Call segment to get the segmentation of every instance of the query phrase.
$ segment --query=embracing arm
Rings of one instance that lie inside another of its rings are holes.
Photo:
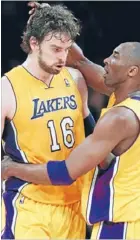
[[[122,108],[114,108],[104,115],[98,122],[93,133],[84,140],[82,144],[81,144],[73,150],[69,156],[66,161],[50,161],[48,164],[26,165],[22,169],[22,164],[12,163],[13,167],[9,168],[9,177],[14,173],[15,177],[21,178],[30,182],[38,183],[49,185],[51,184],[56,185],[68,185],[72,183],[76,179],[86,173],[93,168],[104,161],[109,154],[109,153],[113,151],[118,144],[125,139],[132,136],[139,130],[139,125],[132,124],[132,118],[135,123],[135,116],[131,116],[134,114],[125,108],[124,112]],[[127,113],[130,112],[130,115]],[[12,174],[10,174],[11,170]],[[126,114],[123,113],[126,112]]]
[[[93,133],[84,140],[83,143],[73,150],[70,155],[65,162],[68,173],[70,179],[74,180],[86,173],[104,161],[108,157],[109,153],[114,152],[116,156],[122,153],[116,150],[120,143],[124,140],[138,136],[139,130],[139,123],[135,115],[131,110],[122,107],[118,107],[110,110],[99,120],[95,128]],[[48,171],[49,176],[50,178],[50,171]],[[61,174],[58,170],[57,173]],[[52,183],[52,178],[51,181]]]
[[[101,164],[114,149],[119,143],[119,142],[123,140],[126,133],[125,124],[126,121],[121,117],[111,111],[107,113],[97,122],[97,123],[93,134],[86,138],[85,141],[72,152],[66,162],[66,164],[69,174],[73,180],[84,174],[98,165]]]
[[[75,43],[72,46],[71,50],[69,52],[67,60],[67,65],[78,69],[82,74],[84,77],[86,81],[88,86],[99,92],[107,95],[110,96],[113,91],[113,89],[107,88],[107,87],[104,82],[104,77],[105,71],[103,67],[99,65],[92,62],[84,56],[83,52],[79,46]]]

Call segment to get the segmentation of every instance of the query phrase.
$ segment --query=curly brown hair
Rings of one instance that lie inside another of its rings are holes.
[[[67,33],[70,37],[70,39],[74,41],[77,35],[79,35],[81,27],[80,26],[80,21],[74,17],[73,13],[64,6],[62,5],[51,5],[53,6],[48,6],[37,9],[36,9],[34,14],[31,19],[26,26],[26,28],[24,32],[23,32],[21,48],[27,54],[31,52],[30,44],[30,40],[31,36],[34,36],[40,44],[42,42],[44,38],[48,33],[52,33],[52,36],[57,33]]]

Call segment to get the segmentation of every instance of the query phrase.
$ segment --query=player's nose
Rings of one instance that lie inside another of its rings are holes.
[[[109,62],[109,57],[105,58],[103,62],[105,63],[103,64],[107,65]]]
[[[60,53],[59,57],[62,62],[66,62],[67,57],[67,53],[64,51]]]

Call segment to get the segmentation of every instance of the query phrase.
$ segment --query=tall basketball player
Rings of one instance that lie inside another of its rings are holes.
[[[65,66],[67,56],[70,48],[80,29],[78,21],[69,10],[59,5],[55,5],[36,10],[31,20],[27,25],[26,29],[23,35],[22,49],[28,54],[26,61],[21,65],[13,69],[2,78],[2,121],[3,139],[5,143],[5,153],[18,162],[29,164],[47,163],[51,159],[66,159],[74,148],[82,142],[85,137],[84,124],[92,127],[87,129],[91,133],[95,122],[89,112],[87,104],[87,88],[83,77],[78,70],[68,69]],[[3,195],[3,228],[2,239],[47,239],[51,238],[72,239],[81,239],[85,238],[85,221],[81,213],[81,191],[82,177],[70,186],[45,186],[41,184],[34,184],[15,178],[11,178],[5,182],[5,189]]]
[[[66,160],[58,161],[50,161],[46,164],[25,167],[23,171],[21,164],[10,164],[11,175],[34,182],[40,182],[47,185],[70,185],[78,178],[93,168],[94,168],[93,180],[84,186],[82,198],[82,204],[83,214],[89,224],[93,224],[92,239],[140,239],[140,189],[139,185],[140,181],[140,42],[127,42],[116,47],[111,56],[104,60],[106,73],[104,76],[106,86],[116,89],[114,91],[115,98],[112,98],[108,108],[103,110],[100,118],[93,133],[84,140],[78,147],[74,149]],[[111,161],[106,169],[102,169],[102,164],[111,151],[116,157]]]

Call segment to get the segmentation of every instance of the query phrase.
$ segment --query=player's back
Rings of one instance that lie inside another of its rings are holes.
[[[132,222],[140,220],[140,190],[139,186],[140,182],[140,133],[130,148],[119,157],[117,157],[113,161],[108,169],[103,171],[98,167],[95,168],[93,178],[89,191],[86,192],[87,208],[85,212],[85,207],[83,210],[85,217],[89,223],[94,223],[103,221],[118,222]],[[132,110],[136,115],[140,122],[140,94],[138,97],[137,95],[127,99],[119,104],[114,106],[115,107],[123,106],[127,108]],[[102,117],[105,112],[109,111],[110,107],[102,110]]]
[[[45,83],[31,75],[28,71],[21,66],[18,66],[10,71],[6,75],[11,83],[16,99],[16,111],[12,120],[6,122],[3,137],[5,144],[5,151],[15,160],[19,162],[30,163],[34,164],[41,163],[46,163],[50,160],[62,160],[66,159],[72,150],[78,145],[79,145],[84,138],[84,131],[82,111],[82,102],[76,85],[71,76],[66,68],[63,68],[61,72],[53,77],[49,87]],[[6,181],[6,190],[21,191],[23,195],[36,201],[47,203],[62,204],[67,204],[81,200],[80,199],[80,188],[81,180],[79,179],[69,187],[49,186],[37,185],[25,182],[15,178],[11,178]]]

